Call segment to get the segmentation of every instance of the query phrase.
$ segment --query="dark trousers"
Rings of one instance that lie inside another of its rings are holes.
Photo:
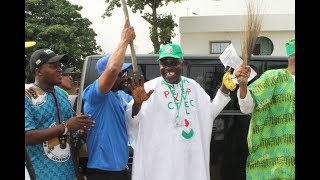
[[[87,180],[130,180],[131,178],[129,174],[128,170],[118,171],[108,171],[97,169],[91,168],[87,168]]]

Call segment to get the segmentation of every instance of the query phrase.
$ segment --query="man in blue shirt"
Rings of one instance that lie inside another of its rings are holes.
[[[128,45],[135,37],[134,28],[128,25],[128,20],[126,20],[121,39],[115,52],[102,58],[96,63],[96,68],[101,77],[96,80],[83,91],[84,111],[85,114],[91,114],[90,118],[96,122],[95,127],[90,128],[87,134],[88,160],[87,167],[87,180],[105,179],[112,180],[130,180],[130,177],[126,170],[129,155],[128,136],[125,118],[125,114],[127,103],[133,98],[121,90],[126,80],[126,70],[133,66],[129,63],[124,63],[125,53]]]

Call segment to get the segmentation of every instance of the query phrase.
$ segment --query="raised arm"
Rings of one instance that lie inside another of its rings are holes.
[[[130,42],[132,42],[135,38],[136,37],[134,29],[132,26],[129,26],[129,21],[127,17],[125,23],[123,30],[122,29],[121,39],[116,49],[112,54],[107,64],[106,68],[99,78],[98,81],[98,87],[101,93],[107,93],[112,87],[116,80],[118,75],[120,72],[124,62],[126,49]]]
[[[248,114],[252,112],[254,107],[254,102],[250,92],[248,94],[248,89],[247,85],[248,83],[248,79],[250,75],[251,71],[250,66],[248,66],[240,65],[236,70],[235,76],[237,77],[237,80],[239,84],[239,88],[237,93],[238,101],[240,108],[241,112]]]

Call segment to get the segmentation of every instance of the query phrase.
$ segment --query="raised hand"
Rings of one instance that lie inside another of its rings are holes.
[[[132,26],[129,26],[129,20],[130,19],[126,18],[123,30],[122,29],[121,39],[126,42],[128,43],[132,42],[135,38],[136,37],[134,29]]]
[[[150,95],[154,92],[154,90],[150,90],[147,94],[144,88],[144,77],[145,76],[141,75],[140,83],[139,81],[136,74],[134,74],[132,78],[131,76],[131,84],[128,86],[131,92],[131,94],[133,98],[135,103],[140,104],[148,99],[149,99]]]

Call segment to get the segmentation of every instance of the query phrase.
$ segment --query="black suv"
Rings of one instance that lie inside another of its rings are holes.
[[[213,126],[211,145],[212,143],[213,147],[211,148],[210,163],[212,168],[211,179],[215,179],[219,176],[226,180],[230,179],[234,180],[241,179],[245,180],[245,169],[246,159],[248,155],[247,140],[247,134],[250,120],[250,116],[240,112],[237,99],[236,90],[230,93],[231,100],[228,104],[216,119]],[[218,55],[185,55],[182,75],[195,80],[202,86],[211,98],[214,97],[219,87],[226,69],[221,62]],[[286,68],[288,62],[286,56],[253,56],[248,64],[257,72],[257,76],[248,83],[255,81],[263,72],[270,69]],[[159,65],[157,61],[158,55],[137,55],[138,73],[144,75],[146,81],[150,80],[161,75],[160,74]],[[81,94],[84,88],[86,87],[99,77],[95,67],[97,62],[103,55],[93,55],[85,58],[82,73],[79,93]],[[126,55],[125,62],[131,62],[131,56]],[[128,165],[131,166],[133,155],[132,151],[131,154]],[[132,76],[132,70],[129,70],[128,78]],[[78,105],[82,102],[79,100]]]

